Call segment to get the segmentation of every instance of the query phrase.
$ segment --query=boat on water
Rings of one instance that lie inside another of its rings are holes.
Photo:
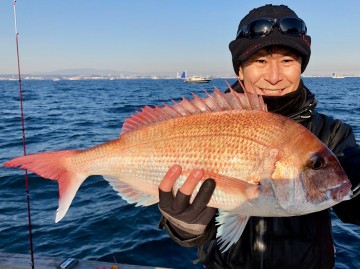
[[[172,268],[157,267],[142,265],[122,264],[118,264],[114,255],[114,262],[106,262],[91,260],[80,260],[72,258],[68,259],[60,257],[51,257],[41,256],[35,255],[35,260],[36,268],[42,269],[47,268],[73,268],[77,269],[100,268],[109,268],[134,269],[170,269]],[[0,253],[0,269],[28,269],[31,263],[31,257],[29,254],[9,253]]]
[[[332,78],[338,79],[343,78],[345,78],[345,76],[340,75],[336,75],[334,72]]]
[[[212,79],[209,77],[193,76],[191,77],[189,77],[184,80],[187,83],[207,83],[211,81]]]
[[[184,80],[184,82],[189,83],[208,83],[213,79],[210,77],[205,77],[196,75],[189,77],[187,77],[187,74],[184,70],[180,78]]]

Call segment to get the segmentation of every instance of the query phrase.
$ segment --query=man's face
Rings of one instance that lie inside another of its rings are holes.
[[[255,91],[258,95],[275,96],[281,96],[294,91],[298,88],[301,77],[301,66],[302,60],[300,56],[285,48],[275,48],[271,50],[262,49],[257,52],[249,59],[245,62],[242,63],[239,69],[239,79],[243,81],[246,90],[251,93]]]

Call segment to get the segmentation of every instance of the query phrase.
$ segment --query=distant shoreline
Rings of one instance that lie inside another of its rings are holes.
[[[127,76],[123,75],[24,75],[20,78],[23,80],[51,80],[55,81],[62,80],[68,80],[66,81],[73,80],[109,80],[130,79],[165,79],[182,80],[178,77],[174,76],[153,76],[135,75],[131,75]],[[0,75],[0,80],[10,80],[17,81],[19,76],[15,75]],[[235,76],[228,76],[212,76],[212,78],[216,78],[235,79]]]
[[[21,80],[51,80],[56,81],[65,80],[69,81],[74,80],[72,81],[81,80],[109,80],[130,79],[173,79],[175,80],[180,78],[173,76],[154,76],[132,75],[127,76],[123,75],[32,75],[26,74],[21,76]],[[0,74],[0,81],[18,81],[18,75],[11,74],[5,75]],[[332,75],[306,75],[302,78],[332,78]],[[222,76],[212,76],[213,79],[235,79],[236,77],[232,75],[226,75]],[[360,75],[346,75],[345,78],[360,77]]]

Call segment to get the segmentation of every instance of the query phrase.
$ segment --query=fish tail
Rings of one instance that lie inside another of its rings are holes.
[[[2,166],[7,167],[19,167],[22,169],[26,169],[42,177],[57,181],[59,186],[59,206],[57,210],[55,222],[59,222],[66,214],[75,195],[80,186],[88,176],[84,173],[83,173],[72,164],[71,157],[79,153],[79,150],[64,150],[66,151],[46,152],[23,156],[15,158],[7,162]]]

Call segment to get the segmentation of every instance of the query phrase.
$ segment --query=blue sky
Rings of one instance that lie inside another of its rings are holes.
[[[47,72],[64,69],[89,68],[146,73],[179,72],[186,69],[189,74],[218,75],[233,74],[230,52],[227,45],[234,38],[240,19],[248,13],[251,9],[268,3],[288,5],[305,21],[312,39],[312,56],[305,74],[355,74],[360,75],[360,0],[333,0],[257,1],[239,0],[235,1],[203,0],[184,0],[180,1],[156,0],[17,0],[17,19],[22,73]],[[13,0],[0,0],[0,74],[17,73],[13,4]]]

